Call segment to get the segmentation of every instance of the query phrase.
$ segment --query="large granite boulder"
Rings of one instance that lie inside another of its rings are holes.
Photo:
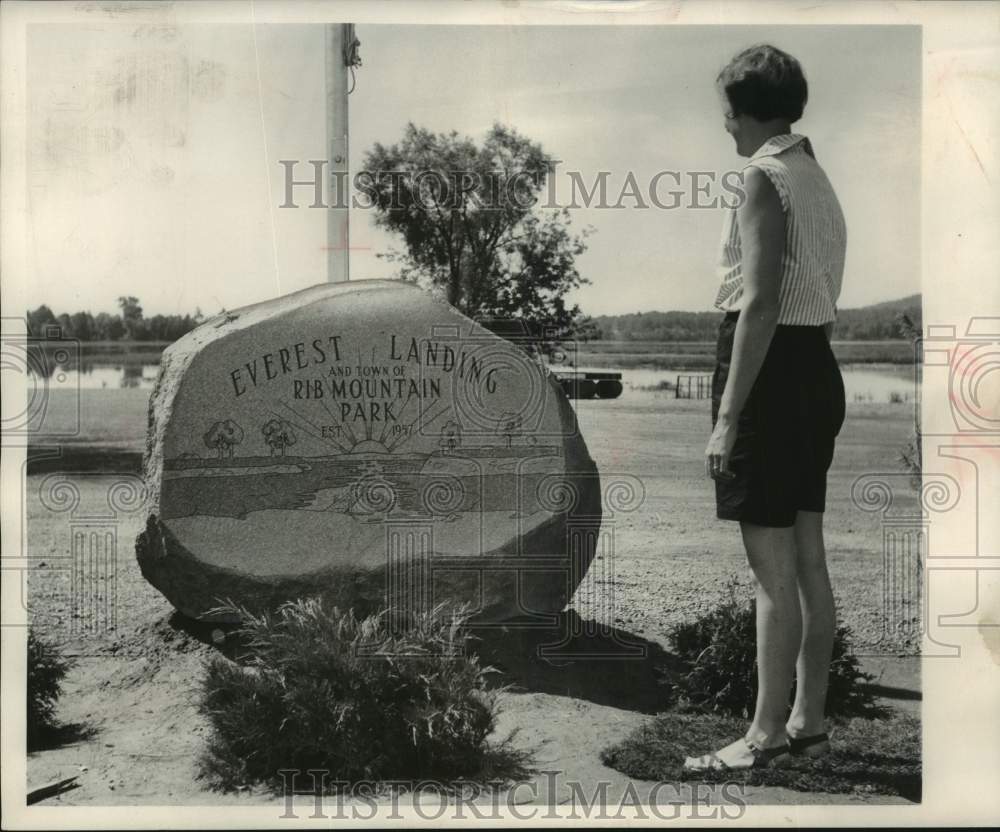
[[[143,575],[185,615],[206,620],[228,620],[214,609],[227,599],[256,610],[315,594],[362,613],[390,606],[418,611],[443,602],[471,604],[481,622],[544,617],[562,609],[586,572],[594,553],[601,517],[600,482],[571,408],[557,381],[521,348],[491,333],[414,285],[394,280],[321,285],[212,318],[165,350],[150,407],[144,470],[153,510],[135,548]]]

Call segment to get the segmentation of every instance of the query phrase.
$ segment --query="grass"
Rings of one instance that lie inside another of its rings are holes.
[[[235,634],[247,651],[241,664],[216,656],[209,664],[202,685],[201,709],[213,729],[200,764],[203,777],[223,791],[259,784],[279,792],[283,785],[281,770],[325,770],[332,784],[349,787],[362,781],[435,779],[440,782],[493,782],[523,778],[527,769],[528,755],[514,748],[511,737],[496,743],[488,738],[494,729],[501,689],[487,687],[486,676],[491,671],[466,652],[465,616],[440,607],[430,613],[400,619],[388,612],[362,619],[312,600],[285,604],[276,612],[257,616],[231,606],[244,622]]]
[[[745,720],[718,715],[671,712],[659,715],[636,730],[625,739],[601,752],[601,762],[634,778],[661,781],[738,782],[753,786],[777,786],[812,792],[895,795],[919,802],[921,793],[921,753],[919,720],[908,715],[895,714],[886,719],[849,718],[830,722],[831,752],[818,758],[792,758],[789,765],[759,770],[688,773],[683,770],[685,756],[698,756],[719,749],[746,733]]]
[[[31,425],[30,445],[67,445],[81,443],[117,445],[128,444],[140,451],[145,444],[150,390],[136,388],[113,389],[52,390],[48,392],[44,410],[39,410]]]
[[[632,777],[648,780],[695,780],[705,782],[736,782],[757,786],[780,786],[810,792],[888,794],[919,801],[921,782],[920,728],[918,719],[890,711],[875,704],[870,686],[873,676],[863,673],[850,647],[848,630],[840,627],[835,640],[827,700],[832,752],[819,758],[792,758],[786,766],[751,771],[687,772],[682,768],[686,757],[695,757],[720,749],[745,733],[746,721],[753,707],[756,689],[755,626],[753,606],[735,579],[731,579],[721,603],[695,620],[672,627],[669,638],[682,668],[668,680],[674,696],[672,710],[661,714],[600,754],[602,762]]]
[[[143,354],[160,355],[164,349],[174,342],[168,341],[79,341],[81,354],[85,356],[94,355],[105,355],[109,354],[129,356],[136,354]]]

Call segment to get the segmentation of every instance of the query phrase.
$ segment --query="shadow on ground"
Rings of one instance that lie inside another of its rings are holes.
[[[497,625],[469,627],[473,640],[469,649],[478,654],[482,663],[501,672],[489,676],[495,686],[513,685],[514,689],[568,696],[641,713],[655,714],[668,708],[670,694],[665,682],[680,666],[679,661],[657,644],[625,631],[582,618],[575,611],[560,613],[556,625],[542,628],[515,621]],[[167,624],[171,631],[212,647],[228,658],[239,661],[247,652],[234,626],[200,622],[175,611]]]
[[[869,684],[861,686],[875,697],[887,699],[892,699],[904,701],[922,702],[922,693],[919,691],[907,689],[899,687],[876,684]]]
[[[570,611],[560,614],[557,626],[544,628],[530,627],[513,622],[489,627],[473,627],[472,631],[477,640],[472,649],[479,654],[481,661],[502,671],[494,677],[496,685],[513,685],[516,690],[562,695],[642,713],[652,714],[663,711],[669,705],[669,692],[664,679],[679,668],[679,661],[657,644],[617,628],[601,625]]]
[[[51,750],[84,742],[93,738],[97,733],[95,728],[86,723],[64,723],[54,726],[28,726],[27,751],[31,753]]]

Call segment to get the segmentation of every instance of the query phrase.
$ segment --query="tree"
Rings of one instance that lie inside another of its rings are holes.
[[[88,311],[56,315],[51,308],[44,304],[26,313],[29,334],[37,338],[45,338],[49,327],[56,327],[62,337],[71,337],[82,341],[127,339],[137,341],[155,340],[172,342],[194,329],[201,321],[203,316],[199,309],[195,315],[155,315],[147,319],[137,298],[121,296],[117,299],[124,316],[100,313],[96,316]]]
[[[70,317],[74,337],[82,341],[86,341],[93,340],[95,336],[94,327],[94,319],[90,312],[74,312]]]
[[[581,314],[578,306],[567,303],[567,294],[590,281],[580,275],[574,261],[584,250],[590,227],[576,236],[569,231],[570,217],[566,208],[545,213],[534,208],[555,161],[540,146],[501,124],[494,124],[481,146],[457,133],[435,134],[409,123],[400,143],[387,147],[377,143],[364,159],[365,191],[373,198],[378,226],[402,235],[407,252],[386,255],[402,264],[401,276],[441,291],[449,303],[475,319],[515,319],[525,323],[529,335],[563,337],[571,334]]]
[[[275,418],[268,421],[261,429],[269,448],[272,457],[277,449],[283,457],[286,448],[297,443],[297,438],[291,426],[283,420]]]
[[[575,329],[575,339],[582,342],[602,340],[604,336],[602,329],[598,322],[592,316],[582,316]]]
[[[461,443],[461,427],[455,420],[449,420],[443,427],[441,431],[441,437],[439,441],[439,446],[443,449],[446,454],[454,451]]]
[[[37,338],[42,338],[46,337],[46,328],[52,326],[58,326],[58,321],[52,310],[48,306],[43,304],[33,311],[28,311],[27,316],[27,326],[29,334]]]
[[[71,318],[68,314],[63,313],[58,316],[57,320],[62,337],[67,338],[72,338],[77,337]]]
[[[511,448],[513,437],[519,433],[523,424],[522,418],[519,414],[508,411],[501,414],[498,420],[497,434],[506,437],[507,443],[507,448]]]
[[[118,298],[118,304],[122,312],[122,319],[125,329],[128,340],[138,340],[142,333],[140,331],[143,319],[143,311],[138,299],[133,296],[122,296]]]
[[[119,340],[127,332],[120,316],[101,312],[95,317],[95,329],[97,336],[100,340]]]
[[[244,433],[241,427],[231,419],[214,422],[204,436],[204,442],[206,446],[217,450],[219,459],[223,458],[226,453],[229,458],[233,458],[233,447],[243,441]]]

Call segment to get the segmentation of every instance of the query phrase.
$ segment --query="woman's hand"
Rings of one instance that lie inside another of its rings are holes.
[[[737,425],[764,361],[778,323],[780,308],[780,291],[786,224],[780,196],[766,173],[751,165],[744,174],[745,199],[737,214],[742,247],[743,296],[741,309],[734,333],[730,369],[720,401],[717,422],[706,451],[706,473],[717,479],[733,479],[735,475],[730,468],[730,456],[737,437]]]
[[[706,473],[713,478],[732,479],[735,475],[729,467],[730,456],[737,436],[737,423],[719,419],[710,438],[705,452],[706,462]]]

